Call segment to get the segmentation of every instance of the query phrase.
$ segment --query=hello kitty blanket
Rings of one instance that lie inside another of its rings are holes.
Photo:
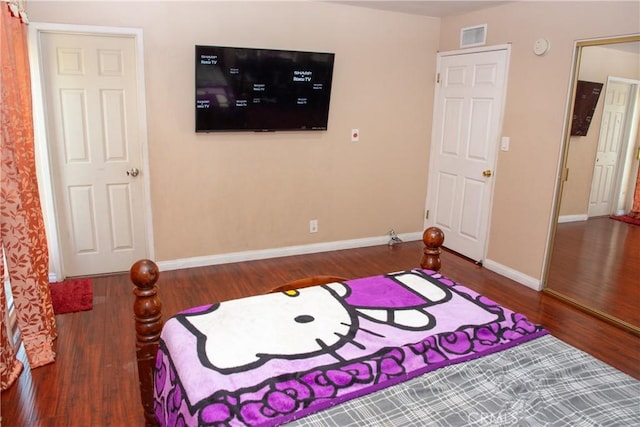
[[[172,426],[185,425],[274,426],[406,380],[446,365],[458,363],[502,350],[545,334],[545,330],[525,318],[438,274],[427,270],[413,270],[290,291],[251,297],[191,309],[169,319],[164,325],[155,371],[155,413],[161,425]]]

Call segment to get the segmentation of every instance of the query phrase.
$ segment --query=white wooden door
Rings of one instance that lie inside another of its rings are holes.
[[[603,114],[601,124],[589,202],[588,213],[589,217],[610,215],[614,209],[613,203],[617,181],[618,161],[624,136],[626,117],[630,100],[631,84],[609,80],[604,98]]]
[[[50,152],[55,205],[64,276],[78,276],[127,271],[132,263],[146,255],[146,242],[143,210],[141,156],[138,109],[135,38],[129,37],[42,32],[40,36],[41,61],[48,141]]]
[[[439,81],[436,88],[430,157],[428,190],[426,203],[427,215],[425,226],[439,226],[445,233],[445,247],[480,262],[484,259],[492,195],[498,141],[500,137],[503,108],[506,86],[508,52],[507,48],[495,50],[471,53],[438,54],[438,65]]]

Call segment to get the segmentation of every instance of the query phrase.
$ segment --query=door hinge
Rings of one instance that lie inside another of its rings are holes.
[[[429,219],[429,215],[430,211],[428,210],[426,210],[425,219],[427,220]]]
[[[436,83],[440,83],[440,73],[438,72],[436,76]]]

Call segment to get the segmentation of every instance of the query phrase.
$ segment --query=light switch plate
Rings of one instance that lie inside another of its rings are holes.
[[[502,137],[501,142],[501,147],[500,145],[501,151],[509,151],[510,139],[511,138],[504,136],[506,137]]]

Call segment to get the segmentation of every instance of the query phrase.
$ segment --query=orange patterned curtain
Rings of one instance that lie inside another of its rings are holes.
[[[55,358],[53,343],[56,336],[56,327],[48,282],[48,251],[36,177],[30,82],[26,33],[26,15],[19,10],[23,5],[13,1],[8,3],[3,1],[0,5],[0,120],[1,125],[0,140],[0,245],[6,259],[6,267],[11,286],[18,325],[30,367],[34,368],[53,362]],[[6,298],[4,286],[0,286],[1,329],[0,334],[0,377],[2,391],[10,386],[20,373],[22,365],[16,358],[16,353],[9,340],[7,328]],[[0,273],[5,273],[5,266],[1,263]]]
[[[630,214],[629,212],[629,216],[640,219],[640,168],[639,166],[638,171],[634,195],[632,208]]]

